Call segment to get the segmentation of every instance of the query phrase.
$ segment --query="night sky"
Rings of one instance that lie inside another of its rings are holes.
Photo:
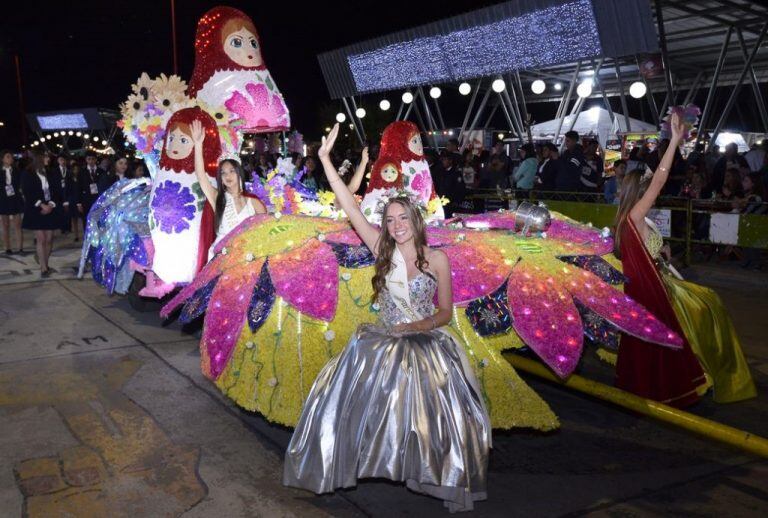
[[[13,54],[19,54],[25,109],[29,112],[96,107],[117,109],[130,92],[130,86],[143,71],[154,77],[161,73],[172,74],[171,0],[54,1],[20,0],[0,16],[0,120],[6,124],[0,128],[0,148],[22,146]],[[333,114],[342,109],[340,101],[331,102],[316,58],[317,54],[349,44],[494,4],[499,0],[407,0],[294,3],[285,0],[278,2],[233,1],[227,4],[241,9],[252,17],[260,33],[264,58],[290,109],[293,125],[309,140],[317,139],[323,128],[333,122]],[[176,0],[177,35],[180,76],[188,81],[194,60],[193,42],[198,18],[218,2],[198,0]],[[751,107],[751,88],[742,88],[739,101],[728,122],[731,128],[753,129],[755,116]],[[447,88],[440,102],[448,127],[460,125],[467,101]],[[536,122],[554,117],[557,103],[539,103],[528,106]],[[375,116],[385,125],[395,113],[377,113],[378,96],[372,96],[366,101],[369,114],[364,123],[373,125]],[[630,98],[630,116],[650,120],[647,110]],[[714,113],[718,113],[729,93],[730,86],[716,98]],[[388,95],[395,111],[400,102],[398,91]],[[702,88],[694,102],[703,106],[707,90]],[[506,126],[499,111],[494,122],[499,129]],[[598,99],[591,99],[584,109],[603,103]],[[618,98],[612,98],[613,109],[618,109]]]
[[[13,55],[17,51],[20,57],[23,93],[26,111],[31,112],[88,107],[117,108],[130,92],[130,86],[144,70],[152,76],[172,72],[171,11],[169,0],[44,2],[21,0],[0,17],[0,68],[1,86],[0,120],[6,123],[0,130],[0,146],[20,147],[19,117]],[[319,107],[330,100],[316,57],[320,53],[359,41],[493,4],[498,1],[468,0],[421,0],[417,2],[398,0],[386,2],[359,1],[349,2],[259,2],[231,1],[225,4],[241,9],[252,17],[260,34],[266,63],[286,99],[296,128],[312,138],[326,122],[320,122]],[[179,73],[186,81],[190,78],[194,59],[193,41],[198,18],[219,2],[196,0],[176,0]]]

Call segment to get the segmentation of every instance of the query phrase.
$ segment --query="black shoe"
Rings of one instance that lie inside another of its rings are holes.
[[[41,271],[41,278],[45,278],[49,277],[51,273],[50,269],[43,271]]]

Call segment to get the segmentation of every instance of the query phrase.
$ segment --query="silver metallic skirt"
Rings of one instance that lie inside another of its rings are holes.
[[[366,325],[359,328],[345,349],[325,366],[316,379],[308,397],[286,453],[283,481],[285,485],[303,488],[319,494],[357,485],[358,478],[377,477],[404,482],[410,490],[440,498],[451,511],[472,510],[474,500],[486,499],[486,474],[491,435],[489,420],[472,371],[460,347],[449,334],[439,330],[401,335],[390,335],[381,327]]]

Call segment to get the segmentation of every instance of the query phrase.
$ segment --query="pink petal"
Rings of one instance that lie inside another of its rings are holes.
[[[353,229],[349,229],[336,232],[328,233],[326,236],[326,241],[329,242],[349,245],[358,246],[363,244],[357,233]]]
[[[268,101],[269,95],[267,87],[262,83],[257,84],[249,83],[245,87],[252,99],[252,104],[255,108],[257,112],[262,112],[268,110]]]
[[[249,120],[249,115],[252,110],[252,106],[244,96],[236,90],[231,97],[225,101],[225,107],[231,112],[235,114],[240,118],[245,120]]]
[[[186,302],[188,298],[192,296],[197,290],[205,285],[216,276],[220,274],[222,270],[222,256],[217,256],[204,267],[195,277],[191,283],[190,283],[181,290],[161,309],[160,315],[163,319],[169,316],[175,309]]]
[[[581,355],[583,342],[583,331],[581,318],[570,294],[557,280],[539,268],[521,262],[514,269],[508,281],[507,295],[513,319],[513,327],[525,343],[532,348],[543,361],[560,377],[565,377],[571,374],[578,364]]]
[[[225,368],[229,361],[233,350],[238,340],[243,327],[246,323],[247,313],[253,289],[258,279],[263,260],[255,261],[240,275],[223,274],[213,290],[205,316],[203,333],[200,345],[202,370],[205,375],[211,379],[217,379]]]
[[[547,233],[548,239],[555,239],[583,246],[591,249],[593,254],[598,255],[610,254],[613,250],[613,240],[610,238],[603,238],[600,231],[597,229],[581,225],[575,224],[565,220],[553,219]]]
[[[430,226],[426,228],[427,234],[427,240],[428,246],[435,247],[441,247],[456,244],[458,236],[463,232],[444,227],[434,227]]]
[[[678,349],[682,347],[683,342],[681,337],[667,327],[640,304],[625,294],[619,291],[590,272],[566,265],[562,268],[564,286],[580,302],[623,331],[644,340],[658,344]]]
[[[300,247],[285,253],[271,257],[269,261],[269,271],[277,294],[285,299],[290,305],[312,317],[327,321],[333,320],[338,300],[338,265],[336,257],[330,246],[315,240],[310,240]]]
[[[488,247],[480,254],[475,247],[467,243],[461,243],[441,249],[448,255],[451,267],[453,295],[453,301],[455,305],[465,304],[474,299],[487,295],[499,287],[504,282],[508,269],[501,254],[495,249]]]

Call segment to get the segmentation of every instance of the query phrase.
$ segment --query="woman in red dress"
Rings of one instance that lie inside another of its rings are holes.
[[[635,170],[626,175],[622,183],[620,203],[617,217],[616,250],[629,281],[625,288],[626,293],[644,305],[669,327],[686,339],[682,350],[654,347],[630,336],[623,336],[618,358],[616,384],[624,390],[677,407],[683,407],[695,402],[709,387],[713,387],[713,399],[721,404],[755,397],[756,390],[734,326],[719,296],[711,289],[684,280],[661,260],[665,246],[661,234],[647,215],[667,180],[677,146],[681,141],[684,128],[677,115],[672,116],[672,140],[652,179],[643,171]]]
[[[684,128],[677,115],[672,116],[672,139],[658,167],[649,180],[643,170],[635,170],[628,173],[622,183],[620,201],[616,219],[615,253],[622,261],[623,270],[629,281],[625,286],[625,292],[642,304],[670,328],[685,338],[683,349],[677,350],[654,346],[632,336],[623,334],[619,351],[616,370],[616,386],[637,395],[678,407],[684,407],[696,402],[707,387],[706,377],[679,323],[659,272],[647,248],[649,242],[659,239],[645,220],[666,182],[675,152],[682,139]]]

